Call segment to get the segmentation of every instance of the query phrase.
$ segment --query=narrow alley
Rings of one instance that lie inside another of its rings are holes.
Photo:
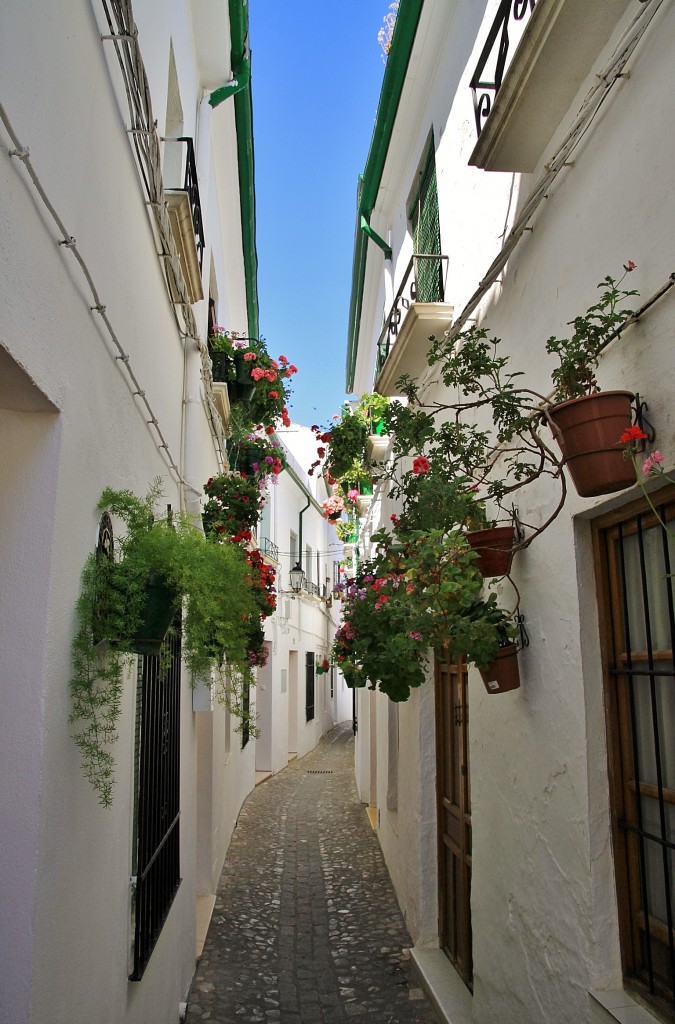
[[[357,1017],[379,1024],[432,1024],[437,1020],[408,961],[405,949],[412,944],[400,913],[378,843],[356,791],[353,779],[354,745],[350,722],[331,731],[314,751],[256,788],[242,809],[228,853],[204,950],[191,989],[186,1020],[191,1024],[207,1020],[213,1024],[265,1021],[286,1024],[335,1024]]]

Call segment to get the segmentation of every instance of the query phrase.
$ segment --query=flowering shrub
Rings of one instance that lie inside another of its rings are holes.
[[[379,544],[377,558],[363,565],[344,591],[344,620],[335,637],[334,656],[350,686],[377,686],[395,702],[408,700],[411,688],[419,687],[426,679],[427,650],[450,646],[456,655],[465,655],[481,667],[486,667],[494,659],[503,637],[509,633],[507,614],[497,607],[494,594],[486,600],[481,599],[482,579],[475,565],[475,557],[461,532],[437,530],[389,534],[382,530],[372,538]]]
[[[283,447],[280,442],[264,432],[248,433],[243,439],[230,445],[228,451],[228,456],[231,469],[238,470],[262,482],[267,476],[277,477],[285,467],[285,456]]]
[[[325,519],[338,518],[341,512],[345,510],[345,502],[343,497],[339,494],[335,494],[330,497],[321,503],[324,510],[323,514]]]
[[[209,536],[224,539],[243,533],[251,532],[258,523],[264,502],[264,496],[257,481],[243,473],[223,473],[209,479],[205,485],[204,490],[208,498],[203,511],[203,521],[205,533]]]
[[[289,362],[287,356],[280,356],[276,361],[270,357],[263,339],[245,339],[216,325],[209,339],[213,365],[219,367],[219,378],[232,383],[235,400],[237,395],[236,385],[242,385],[252,390],[252,396],[246,396],[248,421],[251,425],[259,423],[264,427],[272,427],[279,418],[287,426],[291,424],[286,404],[290,396],[290,379],[298,372],[298,368]]]

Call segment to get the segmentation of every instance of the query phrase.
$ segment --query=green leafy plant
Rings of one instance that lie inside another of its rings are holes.
[[[238,541],[243,533],[247,533],[249,539],[259,520],[265,500],[265,496],[255,475],[250,476],[244,473],[237,472],[219,474],[209,479],[205,485],[204,490],[208,498],[203,511],[203,523],[205,532],[214,539],[236,536]]]
[[[363,564],[345,590],[344,622],[336,634],[333,652],[349,685],[377,687],[395,702],[408,700],[411,689],[421,685],[426,679],[427,652],[431,649],[448,648],[457,656],[466,656],[480,667],[487,667],[495,657],[504,636],[511,632],[509,614],[497,607],[495,595],[481,598],[482,579],[476,569],[474,556],[460,532],[435,531],[406,531],[403,536],[382,531],[373,538],[379,547],[375,559]]]
[[[574,318],[568,325],[573,327],[573,332],[569,338],[550,337],[546,343],[546,351],[559,357],[560,365],[552,371],[552,378],[555,388],[554,401],[559,402],[591,394],[599,390],[596,373],[601,352],[611,337],[617,333],[634,313],[632,309],[619,307],[626,299],[639,294],[637,290],[624,290],[619,287],[627,275],[636,269],[636,264],[629,260],[624,266],[624,273],[618,281],[608,275],[596,286],[602,291],[597,303],[590,306],[585,313]]]
[[[127,530],[117,541],[118,560],[94,552],[88,556],[81,576],[81,592],[77,604],[77,627],[72,643],[71,709],[70,722],[75,728],[73,737],[81,755],[83,771],[104,806],[110,806],[114,781],[114,758],[111,749],[117,737],[125,668],[130,661],[147,600],[149,581],[158,579],[172,592],[175,608],[186,607],[182,623],[182,659],[195,675],[210,672],[213,664],[224,666],[231,678],[250,678],[246,624],[259,618],[259,609],[250,584],[250,570],[238,545],[209,543],[186,516],[156,513],[162,489],[158,480],[145,498],[138,498],[131,491],[104,490],[98,508],[122,520]]]
[[[239,338],[236,333],[217,326],[209,337],[209,345],[214,371],[220,379],[232,384],[232,395],[235,401],[241,396],[245,397],[245,402],[239,402],[239,419],[248,431],[258,425],[269,432],[273,432],[275,422],[280,418],[286,426],[290,424],[287,406],[290,396],[290,380],[298,370],[283,354],[276,361],[270,357],[264,339]],[[237,387],[245,389],[245,394],[237,391]]]

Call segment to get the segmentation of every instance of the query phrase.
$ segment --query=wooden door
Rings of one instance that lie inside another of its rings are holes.
[[[466,667],[463,661],[451,663],[439,654],[435,662],[437,745],[438,830],[439,838],[439,933],[441,946],[469,988],[472,983],[472,938],[470,908],[471,871],[471,828],[470,783],[467,740],[468,734],[468,692]]]

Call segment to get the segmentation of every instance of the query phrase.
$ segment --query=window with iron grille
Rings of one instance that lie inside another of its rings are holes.
[[[306,652],[306,698],[305,702],[306,720],[308,722],[314,719],[315,715],[315,657],[314,652]]]
[[[671,489],[653,497],[658,516],[646,504],[633,507],[631,516],[601,521],[595,535],[603,569],[602,592],[606,639],[607,702],[618,906],[623,966],[627,982],[666,1016],[675,1012],[675,714],[675,600],[673,574],[675,570],[675,496]]]
[[[417,188],[409,207],[408,213],[413,239],[414,255],[441,255],[440,220],[433,138],[430,143],[427,157],[420,174]],[[443,290],[442,273],[442,260],[415,260],[415,275],[416,301],[426,303],[442,301]]]
[[[158,656],[143,656],[139,661],[136,726],[135,775],[136,792],[133,853],[134,889],[132,903],[133,942],[131,980],[138,980],[142,977],[180,884],[179,841],[179,783],[181,645],[180,636],[180,619],[178,615],[168,641],[170,656],[168,667],[162,670]]]
[[[243,682],[242,699],[243,719],[241,729],[241,745],[242,749],[246,746],[250,738],[250,684],[247,682]]]

